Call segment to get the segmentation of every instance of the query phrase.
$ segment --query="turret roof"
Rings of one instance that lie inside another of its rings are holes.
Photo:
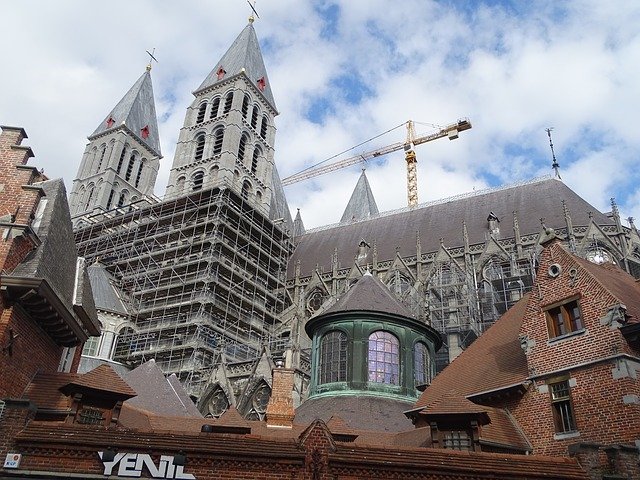
[[[139,141],[147,146],[160,158],[161,153],[153,90],[150,73],[147,69],[142,75],[100,124],[89,138],[93,137],[109,130],[117,128],[124,124],[132,133],[136,135]]]
[[[223,56],[196,91],[201,91],[220,82],[224,81],[231,76],[244,72],[250,81],[262,94],[271,107],[275,110],[277,110],[264,63],[258,40],[252,24],[250,23],[241,32]],[[225,72],[223,76],[218,74],[222,68]]]

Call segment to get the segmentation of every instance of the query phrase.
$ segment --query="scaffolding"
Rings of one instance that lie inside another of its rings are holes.
[[[225,185],[193,192],[189,195],[116,215],[102,214],[90,219],[91,224],[76,231],[76,241],[80,255],[91,261],[99,260],[115,278],[129,312],[132,325],[118,333],[113,359],[134,366],[153,359],[165,373],[175,373],[190,394],[198,398],[203,391],[214,367],[221,362],[244,361],[257,358],[263,347],[269,346],[272,351],[287,348],[286,342],[277,335],[278,315],[289,306],[285,291],[286,268],[293,246],[283,226],[272,221],[253,207],[249,199]]]

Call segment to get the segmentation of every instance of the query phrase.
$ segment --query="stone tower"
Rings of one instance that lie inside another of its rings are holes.
[[[70,196],[70,207],[74,227],[81,226],[92,213],[102,212],[134,203],[152,195],[161,157],[160,146],[150,67],[143,74],[88,138],[89,142],[86,147]]]
[[[249,22],[214,68],[194,93],[195,98],[187,111],[184,124],[180,134],[166,192],[166,199],[175,198],[203,188],[214,186],[226,186],[240,193],[247,202],[264,213],[271,213],[279,196],[280,182],[274,167],[274,145],[275,135],[274,118],[277,112],[257,38],[253,25]]]

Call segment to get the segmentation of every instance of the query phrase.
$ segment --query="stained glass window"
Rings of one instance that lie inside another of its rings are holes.
[[[376,331],[369,336],[368,345],[368,378],[370,382],[382,383],[394,385],[399,385],[400,381],[399,376],[399,341],[393,334],[383,331]]]

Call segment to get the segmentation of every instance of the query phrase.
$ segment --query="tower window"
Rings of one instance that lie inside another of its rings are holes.
[[[253,152],[251,167],[251,173],[256,174],[258,167],[259,156],[261,155],[261,151],[259,148],[255,148]]]
[[[251,127],[255,129],[257,125],[258,115],[259,115],[259,111],[257,106],[254,106],[251,119]]]
[[[144,159],[140,162],[139,166],[135,181],[135,187],[137,188],[139,185],[143,171],[143,167],[145,162]]]
[[[400,381],[399,374],[399,339],[390,333],[385,331],[376,331],[369,336],[368,343],[368,378],[370,382],[398,385]]]
[[[217,155],[221,153],[222,151],[224,132],[223,128],[218,128],[214,133],[214,140],[213,155]]]
[[[262,119],[260,134],[261,138],[266,140],[267,129],[268,125],[268,118],[265,114]]]
[[[103,144],[101,148],[101,151],[99,161],[96,169],[96,173],[99,172],[102,166],[102,164],[106,151],[107,147],[106,144]]]
[[[183,191],[186,178],[183,176],[182,176],[177,179],[176,188],[178,192],[182,192]]]
[[[121,171],[125,157],[126,157],[128,146],[129,145],[125,144],[121,153],[118,164],[117,169],[117,170],[118,175]]]
[[[205,137],[204,133],[202,133],[196,137],[196,146],[194,159],[196,162],[202,160],[204,151],[205,143]]]
[[[122,192],[119,197],[117,205],[118,207],[122,207],[125,203],[126,199],[126,192]]]
[[[250,99],[248,95],[245,95],[243,99],[242,108],[242,115],[245,120],[247,119],[248,111],[249,107],[249,103]]]
[[[107,209],[110,209],[113,201],[113,198],[115,194],[114,190],[112,189],[110,192],[106,206]]]
[[[431,359],[428,348],[423,342],[417,342],[414,347],[414,377],[416,386],[428,384],[431,380]]]
[[[193,177],[193,189],[194,191],[202,189],[203,184],[204,174],[202,171],[198,171],[200,172],[195,173]]]
[[[248,139],[246,135],[242,135],[239,144],[237,156],[238,161],[242,163],[244,161],[246,145]]]
[[[566,433],[576,431],[576,426],[574,413],[571,398],[569,380],[565,380],[549,384],[549,388],[553,413],[555,428],[556,433]]]
[[[546,310],[547,324],[550,339],[581,330],[584,328],[581,311],[577,299]]]
[[[213,99],[210,112],[210,119],[216,118],[218,116],[218,112],[220,104],[220,97],[217,97]]]
[[[135,154],[131,154],[127,167],[125,178],[126,181],[129,181],[132,175],[133,170],[135,162],[136,159]]]
[[[347,361],[347,337],[344,332],[336,331],[332,331],[323,336],[320,344],[319,373],[319,384],[346,381]]]
[[[91,204],[92,199],[94,192],[94,187],[91,187],[89,190],[84,210],[88,210]]]
[[[201,123],[204,121],[206,110],[207,104],[206,102],[200,105],[196,121],[197,124]]]
[[[224,109],[223,114],[226,114],[230,112],[232,106],[233,98],[233,92],[229,92],[226,97],[225,100]]]
[[[249,196],[251,190],[251,186],[249,182],[247,181],[246,180],[243,184],[242,188],[241,195],[243,199],[247,200]]]

